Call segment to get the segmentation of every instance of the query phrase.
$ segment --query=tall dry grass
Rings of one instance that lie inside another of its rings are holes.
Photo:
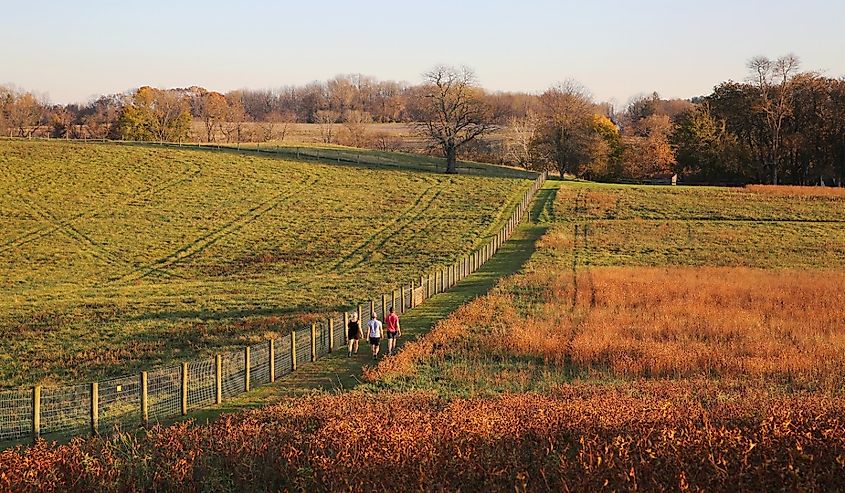
[[[845,290],[845,272],[770,271],[740,268],[611,268],[579,269],[576,277],[566,268],[553,268],[517,275],[505,282],[495,293],[478,299],[435,327],[434,331],[419,342],[408,344],[403,352],[366,373],[371,380],[412,371],[417,364],[431,358],[436,359],[479,356],[520,357],[539,359],[553,367],[574,369],[580,374],[633,378],[712,378],[749,379],[807,389],[839,390],[845,386]]]
[[[845,188],[838,188],[822,186],[800,186],[778,185],[746,185],[745,189],[751,192],[762,194],[781,196],[799,198],[817,197],[840,198],[845,198]]]

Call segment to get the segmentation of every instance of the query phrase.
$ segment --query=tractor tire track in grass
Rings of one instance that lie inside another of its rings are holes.
[[[151,263],[140,266],[131,272],[114,280],[113,283],[126,283],[139,280],[157,272],[165,271],[176,263],[187,259],[203,251],[225,237],[237,232],[247,225],[255,221],[268,212],[274,209],[291,198],[299,196],[304,191],[316,185],[319,181],[319,177],[309,177],[296,187],[277,194],[253,207],[222,226],[184,245],[175,251]]]
[[[366,239],[354,247],[352,251],[322,270],[324,272],[340,270],[350,270],[366,262],[368,256],[373,250],[373,244],[377,248],[383,243],[393,237],[403,229],[425,214],[433,203],[443,193],[442,189],[436,190],[435,186],[431,186],[418,195],[414,203],[409,207]]]
[[[58,231],[64,232],[70,238],[78,240],[77,236],[83,236],[72,224],[79,221],[93,218],[105,211],[105,207],[95,209],[77,214],[65,219],[59,219],[42,207],[38,206],[36,202],[18,193],[21,200],[35,215],[40,217],[44,224],[39,227],[32,229],[0,246],[0,254],[38,240]],[[186,170],[173,179],[162,182],[137,193],[126,196],[124,200],[117,203],[109,204],[109,210],[119,206],[131,204],[136,201],[144,199],[167,190],[183,183],[188,183],[201,173],[201,168],[197,166],[192,169]],[[121,261],[119,263],[127,264],[131,269],[138,266],[133,263]],[[47,213],[46,217],[36,209]],[[93,242],[89,237],[88,241]]]

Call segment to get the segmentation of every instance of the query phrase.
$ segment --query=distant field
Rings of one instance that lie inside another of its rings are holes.
[[[388,388],[429,387],[460,395],[484,392],[548,390],[569,383],[626,385],[643,379],[717,382],[732,388],[756,388],[771,392],[819,392],[841,394],[845,389],[841,368],[845,365],[845,226],[845,196],[837,191],[772,187],[744,189],[626,186],[568,183],[558,191],[554,209],[546,210],[537,220],[549,228],[524,272],[505,281],[495,291],[458,311],[420,342],[408,345],[400,356],[379,365],[367,375],[370,380]]]
[[[285,331],[284,322],[290,318],[342,308],[450,262],[480,244],[507,217],[507,210],[527,187],[530,181],[475,175],[448,176],[415,169],[409,157],[402,168],[325,163],[225,152],[165,149],[141,146],[0,141],[0,276],[5,280],[0,288],[0,383],[5,386],[112,375],[177,359],[186,359],[209,350],[262,338],[267,332]]]

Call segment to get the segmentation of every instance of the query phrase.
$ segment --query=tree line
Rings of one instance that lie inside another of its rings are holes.
[[[485,160],[596,180],[646,180],[677,175],[686,182],[723,183],[824,184],[842,186],[845,181],[845,79],[830,78],[813,71],[800,71],[800,60],[792,54],[773,59],[759,57],[749,60],[746,80],[719,82],[711,94],[686,100],[661,98],[657,93],[633,98],[623,109],[594,100],[586,88],[572,79],[555,85],[540,94],[485,91],[468,67],[437,66],[425,73],[421,83],[415,84],[379,80],[361,75],[341,75],[330,80],[272,90],[240,90],[221,93],[200,88],[160,89],[146,86],[124,93],[102,96],[84,105],[48,105],[30,92],[0,87],[0,132],[23,137],[45,127],[54,138],[114,138],[151,141],[224,140],[230,142],[283,140],[289,123],[314,123],[324,143],[337,142],[339,124],[345,131],[347,145],[387,148],[369,129],[371,123],[406,123],[426,148],[420,150],[442,154],[452,172],[459,157]],[[201,122],[202,135],[192,134],[192,122]]]

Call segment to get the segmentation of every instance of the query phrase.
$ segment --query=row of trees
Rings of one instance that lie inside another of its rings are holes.
[[[620,111],[605,103],[596,103],[585,88],[573,80],[556,85],[541,94],[486,92],[477,82],[471,68],[439,66],[426,73],[421,84],[411,85],[356,75],[271,91],[238,90],[224,94],[197,87],[164,90],[146,87],[127,93],[103,96],[85,105],[49,105],[31,93],[0,87],[0,132],[26,137],[37,128],[49,128],[53,137],[106,137],[139,140],[183,140],[191,138],[191,121],[202,121],[202,137],[208,142],[283,139],[291,122],[315,123],[324,142],[335,143],[342,128],[346,144],[393,149],[404,147],[368,130],[373,122],[408,122],[416,129],[415,139],[425,143],[428,151],[443,154],[451,172],[460,156],[494,161],[599,180],[642,179],[680,175],[683,179],[709,182],[826,183],[845,183],[845,80],[824,77],[814,72],[801,72],[798,57],[789,55],[773,60],[761,56],[748,61],[748,77],[744,82],[727,81],[716,86],[710,95],[687,100],[663,100],[656,94],[634,98]]]

